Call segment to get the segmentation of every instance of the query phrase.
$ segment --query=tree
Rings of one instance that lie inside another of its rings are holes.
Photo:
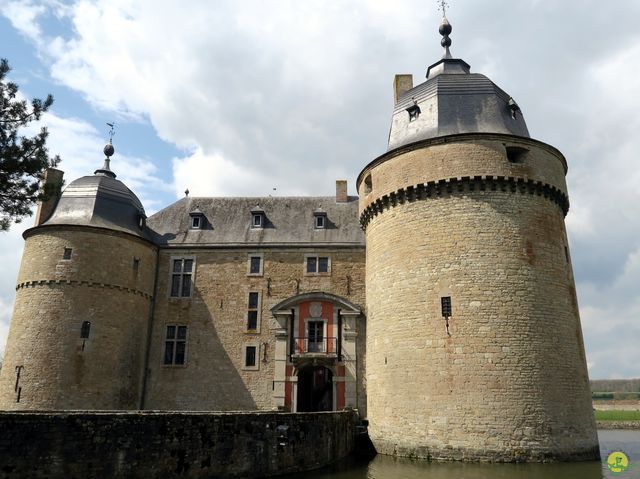
[[[34,121],[38,121],[53,103],[53,98],[50,94],[43,100],[35,98],[29,103],[18,98],[18,85],[5,79],[11,69],[6,59],[0,59],[0,230],[7,231],[12,222],[20,222],[23,217],[31,214],[31,208],[36,202],[56,193],[51,186],[41,190],[40,183],[47,168],[56,166],[60,160],[59,156],[50,157],[46,145],[48,134],[47,127],[42,127],[38,133],[31,137],[24,135],[24,128]]]

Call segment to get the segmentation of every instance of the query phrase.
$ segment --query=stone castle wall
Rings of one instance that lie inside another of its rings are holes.
[[[85,227],[41,227],[27,231],[24,253],[18,280],[15,305],[0,381],[0,409],[139,409],[144,356],[156,261],[156,249],[150,244],[129,235]],[[88,338],[80,338],[83,321],[91,322]],[[70,259],[64,259],[65,248],[71,249]]]
[[[145,405],[146,409],[195,410],[270,410],[275,408],[274,361],[276,340],[275,331],[281,328],[270,309],[285,299],[304,293],[320,291],[336,295],[362,306],[364,302],[364,248],[279,248],[236,249],[174,248],[161,250],[158,277],[157,302],[155,308]],[[170,298],[170,267],[172,258],[193,258],[195,262],[194,286],[192,298]],[[166,325],[187,325],[188,334],[186,365],[165,366],[163,360]],[[365,408],[364,373],[364,317],[357,320],[358,372],[358,395],[361,403],[347,406]],[[306,273],[304,259],[308,253],[331,257],[330,274],[311,275]],[[251,332],[245,328],[249,291],[258,292],[260,300],[258,330]],[[248,275],[249,254],[263,255],[263,274]],[[245,368],[245,345],[255,345],[259,353],[256,368]]]
[[[128,478],[173,477],[196,478],[231,477],[261,477],[305,471],[330,464],[346,456],[353,448],[357,416],[354,412],[299,414],[265,413],[123,413],[6,413],[0,413],[0,476],[7,479],[17,478]]]
[[[529,149],[519,163],[508,162],[502,141],[468,136],[465,140],[416,148],[371,165],[360,175],[361,211],[367,237],[367,375],[369,432],[377,450],[382,453],[447,460],[453,459],[503,461],[598,458],[598,448],[573,277],[567,245],[561,192],[565,192],[563,157],[530,141],[511,138],[510,143]],[[446,332],[440,304],[443,296],[451,297],[450,337]],[[368,192],[364,179],[371,173],[373,192]],[[554,195],[543,185],[552,185],[557,191]],[[527,181],[542,188],[526,188]]]

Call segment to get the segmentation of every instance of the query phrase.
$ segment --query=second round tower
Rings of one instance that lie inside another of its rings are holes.
[[[569,204],[565,179],[567,161],[556,148],[530,138],[519,105],[485,76],[471,73],[465,61],[451,58],[448,41],[443,59],[430,67],[426,82],[413,88],[406,77],[396,78],[396,102],[389,141],[389,151],[366,166],[358,178],[361,222],[366,231],[367,378],[370,436],[379,453],[441,460],[533,461],[560,460],[591,460],[599,457],[577,301],[564,220]]]

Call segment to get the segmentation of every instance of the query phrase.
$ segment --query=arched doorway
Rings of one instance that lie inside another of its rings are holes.
[[[302,368],[298,371],[297,394],[297,412],[306,412],[333,411],[333,374],[331,370],[324,366],[314,366],[310,365]]]

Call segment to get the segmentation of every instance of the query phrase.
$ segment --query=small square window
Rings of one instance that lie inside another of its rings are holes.
[[[257,347],[255,346],[246,346],[245,353],[245,367],[255,367],[257,363],[256,362],[256,353]]]
[[[262,228],[263,226],[263,215],[261,214],[253,214],[252,217],[252,227],[255,228]]]
[[[202,221],[200,216],[192,216],[191,219],[191,228],[194,229],[200,229]]]
[[[315,228],[318,229],[324,229],[325,227],[325,216],[323,215],[319,215],[315,216]]]
[[[409,121],[412,122],[418,119],[419,115],[420,115],[421,111],[416,102],[415,104],[405,110],[409,113]]]
[[[321,256],[306,256],[306,273],[311,274],[326,274],[330,272],[330,261],[329,257]]]
[[[263,258],[262,254],[250,254],[249,257],[248,271],[248,275],[261,276],[263,273]]]
[[[66,260],[70,260],[72,256],[72,248],[64,248],[63,255],[63,259]]]

